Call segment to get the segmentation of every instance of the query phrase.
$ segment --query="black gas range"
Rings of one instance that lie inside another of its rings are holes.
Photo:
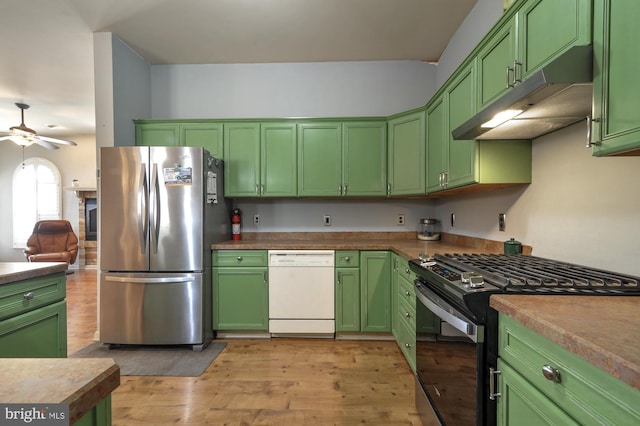
[[[517,254],[444,254],[431,257],[424,256],[409,262],[410,268],[417,276],[415,286],[419,307],[417,321],[420,321],[420,308],[439,318],[442,330],[434,336],[417,336],[416,353],[416,407],[425,420],[436,415],[441,424],[470,425],[494,425],[496,420],[495,401],[489,398],[489,377],[491,369],[495,369],[497,362],[497,313],[489,307],[489,299],[492,294],[585,295],[595,296],[640,295],[640,278],[633,276],[542,258]]]

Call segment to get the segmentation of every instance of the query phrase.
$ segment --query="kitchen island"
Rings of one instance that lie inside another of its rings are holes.
[[[111,424],[111,392],[120,385],[120,369],[112,359],[100,358],[83,359],[77,358],[40,359],[36,358],[8,358],[2,360],[2,369],[0,369],[0,403],[5,404],[9,403],[27,407],[31,404],[69,404],[69,424],[106,425]],[[4,413],[0,413],[0,421],[4,418]]]
[[[498,425],[518,424],[524,417],[537,424],[640,424],[640,339],[635,326],[639,298],[629,296],[491,295],[490,305],[499,312],[498,360],[497,365],[497,403]]]

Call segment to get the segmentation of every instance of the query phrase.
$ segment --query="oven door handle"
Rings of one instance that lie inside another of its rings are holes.
[[[457,311],[433,292],[427,288],[420,282],[416,280],[415,285],[421,289],[416,291],[416,295],[423,304],[441,319],[463,333],[474,342],[478,344],[478,339],[477,326],[455,314]]]

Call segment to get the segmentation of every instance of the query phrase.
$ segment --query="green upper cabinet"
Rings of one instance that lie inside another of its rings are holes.
[[[476,181],[475,174],[476,142],[472,140],[452,140],[451,131],[463,123],[476,112],[475,61],[460,73],[449,87],[446,94],[447,104],[448,127],[447,136],[443,142],[448,145],[448,167],[444,181],[445,186],[451,188],[468,184]]]
[[[261,128],[261,180],[260,195],[264,197],[281,197],[297,195],[297,144],[296,127],[295,123],[262,123]]]
[[[272,197],[295,196],[297,192],[296,185],[297,166],[296,149],[296,127],[294,123],[272,123],[239,122],[224,124],[225,178],[225,196],[232,197]]]
[[[136,138],[136,145],[141,146],[180,146],[179,140],[180,134],[178,123],[150,122],[135,122]]]
[[[222,123],[211,121],[176,122],[178,121],[155,121],[135,120],[136,138],[136,145],[143,146],[200,146],[209,151],[211,155],[217,158],[223,158],[223,144]]]
[[[509,20],[503,24],[480,51],[477,56],[478,66],[478,101],[480,107],[488,104],[494,100],[510,88],[509,84],[513,79],[513,65],[516,59],[516,18]]]
[[[425,165],[426,161],[425,154],[425,109],[417,110],[395,116],[388,121],[388,181],[387,192],[389,196],[404,195],[417,195],[425,193]]]
[[[637,18],[640,14],[640,2],[633,0],[594,0],[594,33],[593,37],[594,53],[594,90],[592,139],[595,144],[592,154],[599,156],[620,154],[627,155],[640,155],[640,98],[638,94],[640,90],[636,71],[640,68],[640,55],[638,41],[640,37],[640,27],[637,22]]]
[[[224,174],[225,196],[232,197],[255,197],[260,195],[260,123],[246,123],[224,124],[224,143],[225,161]]]
[[[446,85],[441,95],[434,98],[427,106],[427,192],[434,193],[474,185],[496,185],[529,183],[531,179],[531,140],[485,140],[481,141],[467,140],[453,140],[450,132],[470,117],[476,110],[476,83],[475,72],[476,62],[472,61],[467,67],[458,71]]]
[[[306,122],[298,124],[298,196],[340,196],[342,191],[342,124],[334,122]]]
[[[522,64],[516,66],[522,69],[522,73],[516,68],[516,79],[522,79],[557,57],[573,46],[590,44],[592,37],[591,33],[592,21],[592,0],[528,0],[518,11],[517,15],[518,37],[518,46],[517,61]]]
[[[386,196],[387,174],[387,164],[386,122],[382,121],[372,122],[343,122],[342,155],[342,196]]]
[[[493,101],[508,89],[520,83],[528,76],[575,45],[587,45],[591,43],[591,0],[523,0],[518,8],[509,10],[503,19],[492,31],[482,43],[477,55],[478,65],[478,106],[481,107]]]
[[[206,149],[214,157],[223,159],[223,127],[222,123],[214,122],[216,123],[182,123],[179,128],[180,134],[180,145],[187,146],[200,146]]]
[[[433,192],[442,190],[445,176],[444,174],[448,167],[448,143],[446,143],[447,134],[446,129],[447,124],[446,120],[445,101],[444,95],[433,99],[427,107],[426,116],[426,155],[427,167],[426,192]]]

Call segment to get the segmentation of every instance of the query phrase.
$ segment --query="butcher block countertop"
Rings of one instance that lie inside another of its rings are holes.
[[[635,388],[640,390],[640,335],[637,324],[638,312],[640,308],[640,298],[631,296],[560,296],[528,295],[491,295],[490,306],[517,321],[535,332]]]
[[[0,285],[56,273],[68,270],[67,264],[63,262],[41,262],[31,263],[24,261],[26,262],[0,262]]]
[[[344,232],[332,233],[316,232],[314,233],[262,233],[242,234],[242,240],[237,241],[231,240],[211,245],[212,250],[274,249],[287,250],[319,250],[323,249],[334,250],[391,250],[408,259],[418,258],[419,253],[426,253],[430,255],[437,253],[502,253],[504,249],[503,242],[494,241],[443,233],[440,241],[425,241],[417,240],[415,232]],[[523,245],[523,251],[527,254],[531,254],[531,247]]]
[[[8,358],[2,360],[2,367],[0,371],[0,403],[33,404],[45,403],[50,404],[69,404],[69,419],[71,425],[78,420],[119,386],[120,380],[120,369],[112,359],[100,358],[49,358],[45,359],[31,358]]]

